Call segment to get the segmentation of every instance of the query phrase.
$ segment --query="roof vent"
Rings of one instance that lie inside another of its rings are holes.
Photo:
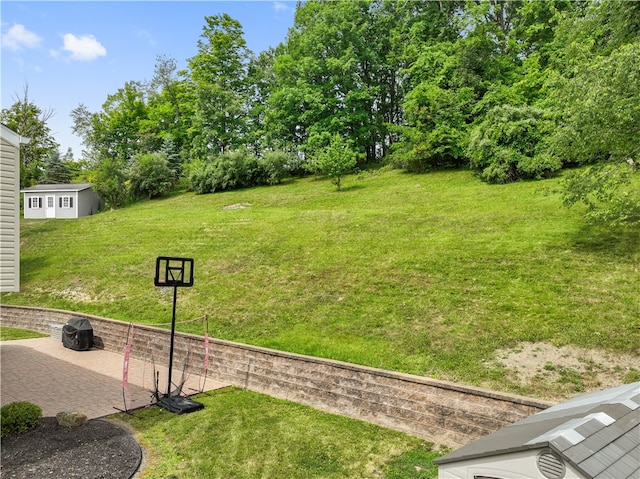
[[[565,477],[566,469],[564,463],[560,457],[549,449],[543,449],[537,457],[537,466],[540,472],[548,479],[561,479]]]

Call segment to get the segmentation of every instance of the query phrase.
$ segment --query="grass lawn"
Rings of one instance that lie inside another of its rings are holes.
[[[194,397],[205,405],[205,409],[199,412],[178,416],[157,407],[135,412],[133,416],[118,414],[117,419],[125,422],[136,431],[138,438],[150,453],[142,479],[197,479],[233,478],[240,479],[264,478],[311,479],[315,478],[336,479],[375,477],[390,479],[436,479],[437,467],[430,462],[441,454],[431,450],[431,444],[413,437],[366,423],[321,412],[308,407],[236,388],[226,388]]]
[[[178,321],[208,315],[210,335],[218,338],[541,397],[576,392],[545,378],[525,383],[496,360],[496,351],[517,347],[524,342],[569,345],[637,358],[640,341],[640,233],[585,226],[579,210],[565,210],[558,197],[543,195],[540,189],[557,185],[557,180],[487,186],[466,170],[417,175],[385,170],[347,178],[340,193],[328,181],[308,178],[276,186],[204,195],[186,193],[76,220],[22,220],[21,293],[2,294],[3,303],[42,306],[83,312],[129,321],[160,324],[171,320],[171,294],[152,285],[156,256],[191,256],[195,261],[195,287],[178,291]],[[203,333],[198,322],[178,327],[186,332]]]
[[[8,327],[0,326],[0,341],[27,339],[45,337],[48,335],[37,332],[14,328]]]

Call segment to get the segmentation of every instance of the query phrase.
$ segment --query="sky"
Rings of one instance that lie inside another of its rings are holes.
[[[99,112],[108,95],[115,93],[129,81],[143,81],[152,79],[157,56],[162,55],[176,60],[179,69],[186,68],[188,59],[197,54],[197,42],[202,32],[205,17],[227,13],[242,25],[248,49],[257,54],[284,41],[293,21],[296,1],[283,0],[187,1],[28,1],[1,0],[0,5],[1,39],[1,108],[8,108],[18,99],[22,99],[27,86],[29,100],[43,111],[53,111],[54,115],[47,121],[52,135],[60,145],[60,153],[65,154],[70,146],[76,159],[80,159],[82,150],[81,139],[72,133],[71,111],[82,103],[92,112]]]

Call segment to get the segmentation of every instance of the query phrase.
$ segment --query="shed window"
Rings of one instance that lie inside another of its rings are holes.
[[[38,209],[42,208],[42,197],[30,197],[28,200],[28,207],[31,209]]]
[[[73,208],[73,197],[69,196],[63,196],[59,198],[59,207],[62,208]]]

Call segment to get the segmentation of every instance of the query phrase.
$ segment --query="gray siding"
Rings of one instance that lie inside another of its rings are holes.
[[[92,215],[97,213],[101,208],[101,201],[99,197],[95,191],[91,189],[87,189],[79,192],[79,196],[77,209],[79,217]]]
[[[19,147],[12,144],[3,137],[1,141],[0,152],[0,292],[18,292],[20,287],[20,218],[19,195],[20,172]]]
[[[47,218],[47,197],[53,197],[53,210],[48,218],[67,219],[73,219],[94,214],[101,210],[102,204],[98,195],[90,188],[85,188],[80,190],[66,189],[69,185],[52,185],[59,186],[59,191],[48,189],[38,189],[35,187],[24,191],[24,215],[25,219],[42,219]],[[30,208],[30,199],[33,198],[40,198],[42,207],[38,208]],[[72,200],[65,204],[64,198],[69,198]]]

